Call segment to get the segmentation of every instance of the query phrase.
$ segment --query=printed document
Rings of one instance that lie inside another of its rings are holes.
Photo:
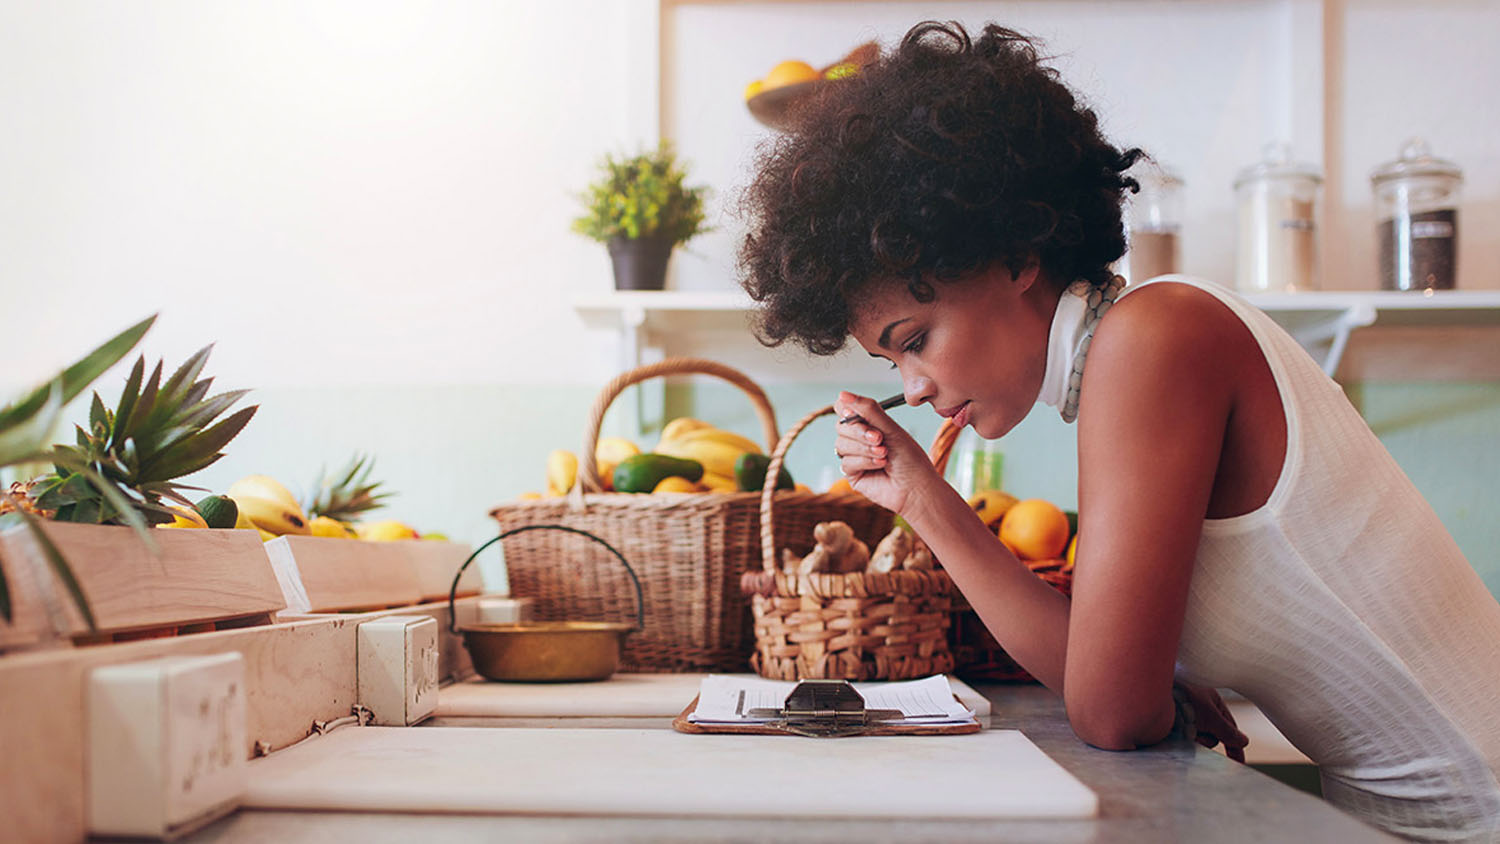
[[[866,709],[900,710],[907,724],[968,724],[976,721],[975,712],[956,700],[946,675],[934,675],[922,679],[907,681],[852,683],[853,688],[864,698]],[[752,717],[747,713],[756,708],[781,709],[796,683],[755,677],[710,674],[701,683],[697,707],[688,717],[689,722],[707,724],[756,724],[770,722],[775,718]]]

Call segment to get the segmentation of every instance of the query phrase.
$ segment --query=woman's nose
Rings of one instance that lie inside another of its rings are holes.
[[[903,384],[905,397],[907,404],[915,406],[932,399],[936,392],[935,385],[930,378],[917,376],[905,379]]]

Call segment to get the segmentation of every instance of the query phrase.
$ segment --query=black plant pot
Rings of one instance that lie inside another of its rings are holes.
[[[664,288],[667,265],[674,245],[669,237],[657,235],[635,239],[616,237],[608,241],[607,246],[612,260],[616,290],[660,290]]]

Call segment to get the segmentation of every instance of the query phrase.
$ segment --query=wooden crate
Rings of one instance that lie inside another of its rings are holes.
[[[446,601],[453,583],[453,579],[459,568],[470,556],[472,549],[466,544],[447,541],[417,540],[398,543],[405,549],[415,569],[420,586],[422,602]],[[480,594],[483,590],[482,576],[476,560],[465,570],[459,581],[456,597],[465,597]]]
[[[288,535],[265,542],[265,547],[285,599],[285,615],[366,610],[418,604],[422,597],[422,585],[407,547],[420,541],[379,542],[336,538]]]
[[[286,606],[259,535],[248,530],[152,530],[156,553],[129,527],[47,522],[42,527],[67,560],[88,601],[98,628],[94,635],[43,558],[30,530],[22,524],[0,533],[0,558],[12,595],[14,618],[12,625],[0,625],[0,650],[36,645],[61,638],[60,643],[110,641],[116,636],[171,635],[181,629],[210,630],[222,622],[240,623],[263,619]],[[50,593],[57,616],[48,611]]]

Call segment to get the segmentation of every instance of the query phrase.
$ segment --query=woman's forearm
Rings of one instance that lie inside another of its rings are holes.
[[[1007,549],[948,484],[939,482],[925,496],[918,496],[903,517],[930,548],[975,611],[1007,653],[1037,679],[1058,694],[1062,694],[1070,609],[1069,600],[1035,575]]]

